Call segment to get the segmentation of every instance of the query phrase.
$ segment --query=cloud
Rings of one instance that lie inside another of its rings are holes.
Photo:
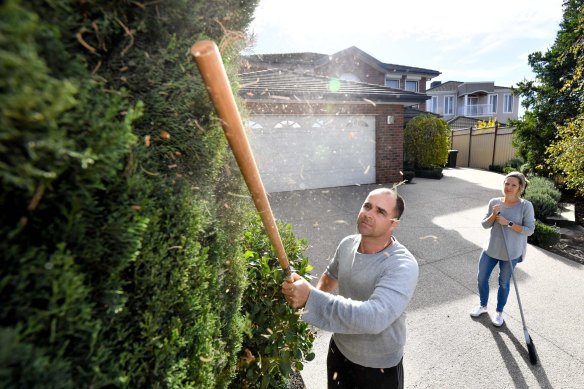
[[[461,0],[398,2],[382,0],[298,0],[287,2],[279,0],[261,0],[249,31],[256,33],[257,43],[251,51],[256,53],[313,52],[332,54],[354,45],[384,62],[428,68],[442,72],[440,80],[489,80],[501,85],[509,85],[533,76],[527,61],[527,54],[537,51],[544,51],[553,44],[562,16],[562,0],[494,0],[484,3]]]

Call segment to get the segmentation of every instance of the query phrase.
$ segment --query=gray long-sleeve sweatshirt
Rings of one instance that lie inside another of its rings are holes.
[[[489,201],[487,213],[481,222],[482,226],[486,229],[491,228],[490,237],[484,248],[486,254],[493,258],[506,261],[510,259],[520,258],[520,262],[524,259],[527,247],[527,237],[533,234],[535,227],[535,218],[533,205],[528,200],[522,199],[513,206],[509,207],[504,206],[501,197],[493,198]],[[514,223],[523,227],[523,231],[518,233],[505,226],[496,223],[492,223],[488,220],[492,213],[493,207],[498,204],[501,205],[501,215],[506,219]]]
[[[315,289],[311,291],[304,310],[303,319],[310,324],[327,331],[333,332],[333,338],[337,346],[346,358],[359,365],[376,368],[388,368],[397,365],[403,356],[403,350],[406,338],[405,311],[414,293],[418,276],[418,265],[412,254],[394,238],[392,245],[378,253],[372,254],[363,254],[358,252],[361,235],[351,235],[342,240],[326,271],[328,276],[338,281],[339,294],[335,295]]]

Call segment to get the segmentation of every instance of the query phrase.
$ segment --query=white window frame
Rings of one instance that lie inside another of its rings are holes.
[[[511,94],[505,94],[504,97],[503,113],[513,113],[513,106],[514,102],[513,95]]]
[[[489,94],[488,96],[488,100],[490,109],[489,112],[492,113],[497,113],[498,97],[498,95],[496,94]]]
[[[401,79],[397,78],[386,77],[384,86],[389,87],[396,89],[401,89],[400,86],[400,80]],[[388,86],[389,82],[397,82],[397,87],[394,87],[389,85]]]
[[[444,105],[443,109],[444,115],[454,115],[454,95],[447,95],[445,96],[444,97]],[[448,105],[447,101],[450,100],[450,102]],[[448,111],[447,108],[450,108]]]
[[[438,96],[431,96],[430,105],[430,109],[429,111],[433,113],[437,113],[438,109]]]
[[[419,91],[419,81],[417,80],[407,80],[406,78],[405,83],[405,85],[404,86],[406,91],[417,92]],[[408,83],[414,83],[415,85],[415,90],[412,90],[408,89]]]

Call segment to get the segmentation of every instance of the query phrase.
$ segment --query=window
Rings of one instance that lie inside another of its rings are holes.
[[[478,105],[478,97],[470,96],[469,96],[467,102],[468,100],[468,105],[466,111],[466,115],[471,116],[475,116],[479,114]]]
[[[302,127],[298,123],[293,121],[292,121],[287,120],[280,122],[275,125],[274,128],[298,128]]]
[[[509,94],[505,94],[504,97],[504,107],[503,112],[506,113],[512,113],[513,111],[513,95]]]
[[[386,78],[385,81],[385,86],[397,89],[401,88],[400,87],[400,80],[398,79],[394,79]]]
[[[497,112],[497,108],[498,96],[496,95],[489,95],[489,113],[495,113]]]
[[[413,92],[417,92],[418,90],[418,81],[414,81],[406,80],[405,85],[405,90]]]
[[[444,115],[453,115],[454,113],[453,105],[454,103],[454,96],[445,96],[444,99]]]
[[[431,96],[430,106],[429,108],[429,112],[437,113],[438,109],[438,97],[436,96]]]
[[[250,129],[262,129],[263,127],[262,125],[256,122],[251,120],[247,120],[245,124],[246,127]]]

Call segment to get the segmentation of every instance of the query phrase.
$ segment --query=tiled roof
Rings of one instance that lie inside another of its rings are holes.
[[[289,64],[291,63],[298,64],[312,65],[326,57],[329,55],[307,52],[302,52],[300,53],[292,53],[270,54],[262,54],[246,55],[241,57],[244,59],[256,63],[256,62],[274,64]]]
[[[296,102],[313,102],[317,101],[330,102],[346,102],[389,103],[408,105],[419,104],[430,98],[424,94],[417,93],[366,83],[334,79],[328,77],[297,73],[285,70],[271,69],[261,71],[239,74],[240,86],[239,95],[248,100],[279,102],[287,101]]]

